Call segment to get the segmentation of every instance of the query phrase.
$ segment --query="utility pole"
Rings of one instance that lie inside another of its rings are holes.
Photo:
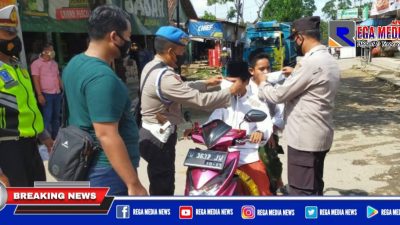
[[[176,8],[176,12],[177,20],[176,18],[177,26],[175,27],[180,28],[179,8],[180,8],[180,0],[177,0]],[[178,74],[181,74],[181,66],[179,65],[177,69]]]
[[[241,0],[236,0],[235,3],[235,5],[237,13],[237,17],[236,24],[235,28],[236,40],[238,40],[238,34],[239,28],[238,30],[239,22],[240,17],[241,19],[242,11],[242,5]]]
[[[179,16],[180,18],[179,14],[180,2],[180,0],[177,0],[176,8],[176,12],[177,20],[176,18],[177,24],[177,28],[180,28],[180,20]]]
[[[235,3],[235,5],[237,13],[237,18],[235,28],[235,47],[237,47],[239,38],[239,18],[241,17],[242,11],[242,5],[241,0],[236,0]],[[236,58],[238,54],[235,54],[233,58]]]
[[[358,14],[358,18],[360,18],[360,12],[361,14],[362,16],[362,0],[358,0],[359,4],[358,3],[358,7],[357,6],[357,0],[354,0],[354,7],[355,7],[358,8]]]

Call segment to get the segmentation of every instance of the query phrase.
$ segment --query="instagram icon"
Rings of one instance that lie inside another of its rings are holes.
[[[241,209],[241,213],[242,219],[254,219],[255,217],[255,207],[252,205],[243,205]]]

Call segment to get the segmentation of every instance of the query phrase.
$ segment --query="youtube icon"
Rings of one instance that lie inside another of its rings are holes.
[[[193,217],[193,207],[191,206],[180,206],[179,209],[179,219],[192,219]]]

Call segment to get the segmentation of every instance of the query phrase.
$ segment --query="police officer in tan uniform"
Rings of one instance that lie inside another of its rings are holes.
[[[235,82],[230,88],[214,92],[207,92],[207,87],[220,84],[221,78],[213,78],[206,81],[188,82],[183,82],[179,74],[173,70],[184,63],[185,57],[185,48],[189,40],[188,35],[181,30],[171,26],[163,26],[157,31],[155,41],[156,57],[144,67],[141,77],[141,101],[142,127],[140,130],[140,138],[139,142],[141,155],[148,163],[147,169],[150,182],[149,191],[151,195],[173,195],[175,187],[174,184],[175,180],[174,176],[175,172],[175,147],[177,140],[176,126],[183,121],[181,111],[182,104],[189,107],[211,111],[217,108],[229,106],[232,93],[233,94],[239,93],[246,86],[238,79],[231,79]]]
[[[340,73],[338,65],[336,61],[329,53],[327,47],[320,44],[320,29],[319,31],[320,18],[314,16],[299,19],[294,21],[291,38],[295,40],[298,50],[298,54],[304,55],[303,59],[297,64],[295,68],[284,68],[284,73],[293,74],[281,85],[275,85],[265,82],[260,83],[259,98],[274,103],[286,103],[285,118],[284,136],[288,145],[288,180],[290,188],[289,195],[323,195],[324,182],[323,181],[323,172],[325,156],[330,149],[333,141],[333,113],[335,96],[338,90],[340,78]]]

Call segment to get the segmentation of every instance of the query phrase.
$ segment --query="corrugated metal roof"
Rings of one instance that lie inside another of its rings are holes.
[[[196,12],[192,4],[191,0],[180,0],[181,7],[183,8],[187,17],[191,19],[198,19],[197,13]],[[169,20],[172,21],[172,18],[176,9],[177,1],[178,0],[168,0],[168,6]]]

